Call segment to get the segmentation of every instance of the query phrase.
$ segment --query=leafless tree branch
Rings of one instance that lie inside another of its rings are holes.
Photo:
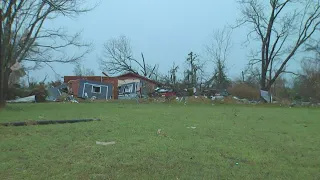
[[[146,63],[143,52],[142,54],[141,52],[142,62],[138,61],[137,59],[133,58],[133,53],[131,48],[130,41],[126,36],[120,36],[119,38],[115,38],[111,39],[107,42],[104,44],[103,57],[102,56],[99,60],[100,67],[102,71],[103,70],[108,72],[108,74],[114,75],[116,74],[130,72],[138,74],[139,74],[139,71],[143,76],[151,78],[154,75],[155,71],[158,67],[158,65],[156,65],[152,66]]]
[[[237,27],[247,25],[250,29],[250,33],[248,33],[248,38],[254,31],[258,38],[252,37],[255,41],[259,39],[261,43],[261,50],[258,58],[256,57],[252,58],[249,64],[254,65],[258,63],[261,65],[261,81],[260,83],[261,89],[269,90],[280,74],[286,72],[285,69],[289,61],[294,58],[295,54],[299,52],[299,48],[311,38],[317,34],[319,35],[318,31],[320,24],[320,1],[306,0],[302,1],[298,0],[271,0],[267,2],[262,0],[239,0],[239,5],[240,3],[242,17],[239,19]],[[295,6],[295,10],[291,8]]]
[[[35,65],[41,65],[41,63],[50,63],[52,62],[67,63],[75,62],[80,60],[90,51],[91,45],[90,43],[81,43],[79,38],[80,34],[77,33],[73,36],[68,36],[67,33],[60,30],[49,30],[44,28],[44,23],[56,18],[61,15],[71,17],[75,17],[82,13],[92,10],[92,8],[85,7],[86,0],[6,0],[2,0],[0,8],[0,23],[1,27],[0,36],[1,41],[0,42],[0,68],[1,66],[0,75],[0,106],[4,105],[8,79],[11,72],[10,67],[17,62],[22,63],[26,61],[30,61],[35,62]],[[85,50],[70,56],[65,50],[74,47],[83,49]]]

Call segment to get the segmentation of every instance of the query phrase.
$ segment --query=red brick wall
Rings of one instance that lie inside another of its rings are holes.
[[[113,77],[104,77],[103,76],[102,81],[106,83],[110,83],[113,84],[113,99],[118,99],[118,79]]]
[[[72,90],[68,92],[71,93],[75,96],[78,96],[79,82],[79,80],[71,80],[73,81],[68,84],[69,88],[73,89]]]

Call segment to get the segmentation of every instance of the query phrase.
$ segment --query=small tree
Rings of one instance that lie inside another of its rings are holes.
[[[232,45],[231,42],[231,30],[230,30],[225,27],[223,30],[218,30],[214,32],[213,37],[211,44],[207,45],[206,48],[208,54],[210,59],[214,64],[214,72],[212,77],[208,83],[213,87],[213,86],[218,89],[225,89],[232,83],[229,79],[226,74],[226,62],[228,57],[230,53],[230,49]]]
[[[179,66],[175,65],[175,63],[173,63],[173,65],[170,70],[169,73],[170,77],[170,81],[173,86],[175,86],[177,82],[177,73]]]
[[[320,86],[320,60],[316,59],[310,59],[308,60],[303,62],[302,65],[302,73],[295,79],[294,88],[297,93],[303,100],[308,101],[313,100],[319,102],[320,102],[320,90],[319,92]]]
[[[89,68],[85,68],[84,66],[79,63],[78,62],[74,68],[73,73],[74,71],[74,75],[79,76],[94,76],[94,72],[93,70]]]
[[[203,65],[199,59],[197,54],[195,54],[192,52],[190,52],[187,57],[186,61],[189,65],[188,69],[184,72],[185,74],[185,82],[193,87],[197,87],[199,78],[198,76],[203,70]]]

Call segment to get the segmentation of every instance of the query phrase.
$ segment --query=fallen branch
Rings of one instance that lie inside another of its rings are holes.
[[[85,122],[96,121],[100,121],[100,119],[77,119],[75,120],[44,120],[34,121],[18,122],[1,123],[2,126],[18,126],[35,125],[40,125],[57,124],[72,123]]]

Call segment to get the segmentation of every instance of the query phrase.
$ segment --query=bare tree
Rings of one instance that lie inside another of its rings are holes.
[[[42,63],[47,64],[54,62],[63,63],[69,63],[79,61],[90,49],[90,44],[83,43],[79,42],[79,33],[72,36],[68,35],[67,32],[60,28],[56,29],[48,29],[44,27],[44,23],[56,18],[61,15],[74,17],[82,13],[89,11],[91,9],[82,8],[84,4],[85,0],[4,0],[0,1],[0,40],[0,107],[5,106],[5,103],[8,86],[9,77],[12,71],[11,68],[14,64],[26,62],[26,61],[33,62],[37,65]],[[63,51],[66,47],[76,47],[83,48],[86,50],[78,54],[74,54],[70,56],[70,52]]]
[[[239,20],[238,26],[244,25],[248,25],[250,31],[248,34],[248,40],[252,39],[260,42],[261,46],[257,52],[259,56],[252,59],[251,58],[250,65],[260,64],[261,77],[260,84],[261,90],[269,91],[273,83],[274,83],[281,73],[285,73],[290,60],[292,60],[299,51],[298,50],[312,37],[319,33],[320,17],[320,0],[272,0],[268,1],[262,0],[240,0],[241,12],[242,16]]]
[[[149,75],[149,79],[156,81],[157,81],[162,78],[162,75],[160,71],[159,70],[159,66],[155,66],[157,67],[152,71],[151,75],[150,77]],[[146,66],[148,67],[149,72],[151,72],[150,70],[152,70],[151,66],[150,65]]]
[[[170,81],[173,86],[175,86],[177,82],[177,72],[179,68],[180,67],[174,64],[176,63],[173,63],[173,65],[169,72],[170,77]]]
[[[206,46],[206,49],[209,56],[210,62],[211,60],[214,64],[214,73],[212,77],[209,81],[208,83],[212,86],[214,86],[219,89],[226,89],[230,84],[231,83],[226,74],[226,62],[229,55],[232,44],[231,41],[231,36],[232,32],[231,29],[227,29],[226,27],[222,30],[218,30],[214,32],[213,37],[213,38],[210,44]]]
[[[93,70],[89,68],[85,68],[84,66],[79,63],[77,63],[74,68],[73,73],[74,71],[74,75],[79,76],[94,76],[94,72]]]
[[[111,39],[106,43],[104,45],[103,57],[99,59],[99,62],[101,70],[104,70],[113,75],[116,74],[130,72],[138,74],[140,74],[146,77],[151,78],[151,77],[156,74],[154,73],[158,67],[157,65],[152,66],[146,63],[143,52],[141,54],[142,62],[137,60],[133,58],[133,54],[131,46],[130,41],[126,36],[121,36],[118,38],[113,38]]]
[[[184,71],[185,77],[185,82],[189,85],[193,87],[197,87],[198,83],[198,82],[200,79],[199,73],[203,72],[204,63],[201,61],[200,60],[198,55],[192,52],[190,52],[187,57],[186,62],[188,65],[189,66],[185,72]]]

